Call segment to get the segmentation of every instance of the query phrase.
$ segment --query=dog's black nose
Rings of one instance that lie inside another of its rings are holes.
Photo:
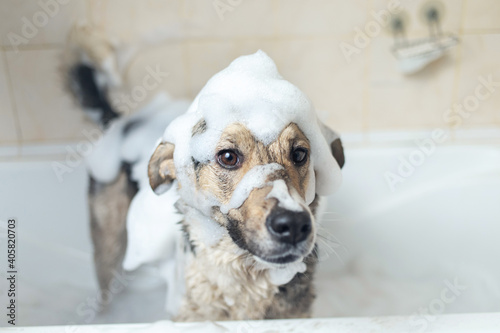
[[[278,208],[273,211],[266,219],[266,225],[273,238],[284,243],[296,244],[306,239],[311,234],[312,226],[310,215],[306,212],[294,212]]]

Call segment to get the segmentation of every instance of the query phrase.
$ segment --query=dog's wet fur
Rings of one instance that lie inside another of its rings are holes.
[[[311,232],[306,239],[296,244],[274,240],[266,223],[273,212],[282,210],[275,198],[266,198],[273,186],[267,185],[253,190],[240,208],[231,209],[226,215],[214,206],[211,218],[225,228],[228,236],[224,238],[215,246],[208,246],[191,234],[189,221],[182,221],[187,246],[186,250],[191,252],[194,258],[185,270],[186,292],[179,314],[175,319],[181,321],[298,318],[310,316],[311,306],[315,296],[313,280],[316,263],[314,215],[319,201],[317,196],[309,206],[304,206],[304,213],[311,216]],[[277,163],[285,168],[269,175],[268,182],[279,179],[284,179],[290,192],[294,192],[304,200],[309,177],[309,161],[299,167],[290,160],[290,152],[296,147],[310,149],[308,140],[296,124],[291,124],[285,128],[276,140],[267,146],[255,139],[249,130],[240,124],[232,124],[223,132],[216,151],[231,149],[239,152],[243,160],[239,169],[225,169],[215,161],[209,163],[193,162],[192,186],[210,193],[222,203],[228,203],[238,183],[250,169],[258,165]],[[111,280],[113,270],[120,271],[126,247],[126,216],[130,202],[137,191],[136,184],[129,180],[125,167],[115,183],[99,184],[92,180],[89,190],[91,214],[92,237],[94,243],[96,268],[101,288],[106,289]],[[177,178],[173,159],[175,147],[172,143],[164,142],[157,147],[151,158],[148,172],[152,189],[172,183]],[[284,263],[303,258],[308,270],[298,274],[288,283],[279,287],[272,284],[268,276],[256,264],[253,256],[271,263]],[[344,161],[341,143],[338,139],[331,143],[332,152],[341,167]],[[204,132],[205,125],[201,121],[193,129],[193,136]],[[287,256],[280,258],[282,253],[293,253]]]
[[[191,224],[186,220],[181,223],[186,240],[186,251],[191,252],[193,259],[185,269],[186,293],[176,320],[183,321],[298,318],[309,317],[315,294],[313,280],[317,259],[314,217],[319,200],[317,196],[309,206],[304,203],[309,176],[309,161],[299,166],[295,165],[290,157],[292,149],[299,147],[310,150],[309,141],[297,125],[292,123],[285,128],[274,142],[266,146],[255,138],[245,126],[237,123],[227,127],[221,136],[216,152],[230,149],[238,152],[242,159],[240,168],[227,169],[218,164],[216,160],[208,163],[194,162],[191,184],[178,186],[193,186],[214,196],[223,204],[228,203],[237,185],[249,170],[258,165],[278,163],[284,168],[270,174],[267,181],[284,180],[290,192],[301,198],[305,214],[310,216],[311,230],[307,238],[300,242],[281,242],[272,237],[268,225],[269,218],[274,212],[283,210],[275,198],[266,198],[273,185],[253,189],[248,197],[239,208],[230,209],[227,214],[223,214],[218,207],[213,207],[210,218],[226,228],[228,234],[214,246],[208,246],[191,231]],[[126,239],[125,220],[129,203],[135,193],[134,185],[127,180],[125,171],[114,184],[91,186],[90,196],[93,237],[95,249],[95,260],[101,288],[105,287],[109,281],[111,268],[119,269],[125,249]],[[164,142],[157,147],[150,160],[148,172],[152,189],[171,184],[177,178],[173,159],[175,147],[172,143]],[[281,286],[275,286],[255,258],[259,261],[281,264],[302,259],[308,268],[304,273],[297,273],[291,281]],[[331,143],[332,153],[342,167],[344,162],[341,141],[338,139]],[[202,133],[205,129],[204,123],[200,121],[193,129],[193,136]],[[177,206],[185,205],[182,198]]]
[[[314,296],[312,281],[316,264],[314,215],[318,204],[318,197],[307,207],[305,200],[309,177],[309,159],[298,165],[290,158],[297,147],[310,152],[309,140],[295,123],[291,123],[282,131],[276,140],[267,146],[257,140],[243,124],[235,123],[228,126],[223,132],[218,143],[213,161],[205,164],[194,160],[192,176],[188,185],[209,194],[222,204],[229,202],[238,184],[249,171],[256,166],[274,163],[280,164],[284,168],[269,175],[265,186],[253,189],[240,207],[231,209],[224,215],[218,207],[213,207],[210,218],[226,228],[228,237],[223,238],[216,246],[208,246],[191,234],[189,221],[183,221],[183,230],[194,258],[186,270],[187,293],[177,320],[228,320],[308,317]],[[269,220],[287,210],[279,206],[278,199],[267,196],[272,189],[272,182],[279,179],[284,180],[290,194],[295,193],[303,208],[303,212],[292,212],[295,216],[303,214],[311,221],[307,237],[299,242],[283,241],[273,236],[269,226]],[[176,173],[173,159],[175,147],[172,143],[164,142],[159,145],[150,160],[149,169],[150,184],[153,189],[173,183]],[[278,287],[271,283],[268,276],[256,267],[256,260],[274,264],[284,264],[303,259],[307,266],[306,272],[297,274],[289,283]],[[238,168],[225,168],[217,162],[216,154],[229,150],[237,153],[240,159]],[[338,139],[331,143],[332,155],[339,157],[338,163],[343,165],[342,143]],[[193,127],[193,136],[201,134],[207,128],[203,120]]]
[[[304,199],[308,183],[309,158],[305,164],[296,167],[290,157],[293,148],[300,147],[310,151],[309,142],[300,129],[295,124],[291,124],[282,131],[277,140],[267,146],[256,140],[249,130],[240,124],[232,124],[224,130],[216,150],[221,151],[231,149],[239,152],[243,159],[241,167],[236,170],[222,168],[215,162],[198,166],[196,171],[198,175],[196,185],[200,189],[207,191],[224,204],[228,203],[237,185],[249,170],[258,165],[277,163],[285,168],[270,175],[267,180],[268,184],[277,179],[284,179],[289,189],[297,190],[300,197]],[[266,221],[274,212],[279,210],[277,206],[278,202],[275,198],[265,199],[272,188],[272,184],[253,190],[242,206],[236,209],[231,209],[227,215],[217,212],[213,217],[218,222],[225,226],[233,240],[238,246],[247,251],[266,261],[277,263],[287,263],[274,258],[284,252],[291,251],[297,254],[288,261],[293,261],[310,252],[314,243],[314,230],[310,235],[307,240],[299,244],[289,244],[274,241],[266,225]]]

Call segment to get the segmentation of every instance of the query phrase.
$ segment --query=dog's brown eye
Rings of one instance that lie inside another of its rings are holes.
[[[308,155],[308,150],[304,148],[297,148],[293,150],[291,154],[291,158],[294,163],[295,164],[299,166],[303,165],[307,161]]]
[[[218,153],[217,158],[218,163],[222,166],[222,167],[230,169],[237,168],[239,165],[240,160],[238,155],[235,151],[229,150],[223,150]]]

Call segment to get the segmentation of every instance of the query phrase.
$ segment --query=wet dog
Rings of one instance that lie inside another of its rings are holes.
[[[114,161],[113,177],[101,177],[105,156],[90,164],[91,184],[89,191],[92,229],[96,266],[101,288],[107,288],[114,269],[137,267],[144,263],[164,263],[170,295],[167,307],[177,321],[230,320],[309,317],[314,296],[313,278],[317,257],[317,235],[316,214],[321,195],[326,195],[338,188],[344,156],[340,138],[317,119],[312,105],[302,92],[279,75],[271,59],[260,51],[255,54],[238,58],[226,69],[212,78],[187,110],[171,122],[161,123],[167,131],[155,134],[161,138],[153,153],[149,153],[150,142],[142,148],[142,158]],[[125,140],[151,123],[152,112],[128,119],[110,129],[114,136],[105,134],[104,139],[113,142]],[[74,66],[68,72],[73,87],[80,87],[72,93],[81,96],[84,86],[91,86]],[[100,149],[106,157],[106,151],[123,147],[104,144]],[[139,237],[134,232],[138,225],[149,235]],[[173,232],[160,232],[167,224]],[[107,94],[95,85],[100,97]],[[172,215],[161,215],[164,210],[174,211]],[[152,248],[158,249],[148,255],[143,254]],[[169,107],[163,107],[161,112],[169,112]],[[176,289],[180,291],[177,297],[172,297]],[[108,115],[116,113],[104,108]]]

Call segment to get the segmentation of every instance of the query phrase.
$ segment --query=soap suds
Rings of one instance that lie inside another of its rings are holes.
[[[308,174],[309,176],[308,181],[308,185],[306,189],[305,200],[306,204],[309,205],[313,202],[316,196],[315,186],[311,186],[310,184],[315,184],[316,180],[316,176],[314,171],[314,167],[311,163],[309,166]]]
[[[91,154],[86,158],[85,162],[89,173],[92,178],[101,183],[109,183],[115,180],[119,173],[121,166],[121,161],[120,150],[122,139],[122,132],[125,121],[120,119],[111,125],[110,126],[105,135],[100,138],[95,144],[95,147]]]
[[[307,269],[306,264],[302,261],[303,259],[291,263],[285,264],[274,264],[264,261],[258,257],[254,256],[255,264],[253,264],[256,269],[267,270],[269,278],[272,284],[279,286],[286,284],[294,278],[296,274],[300,273],[304,273]]]
[[[298,263],[293,263],[289,264],[284,267],[280,268],[269,268],[269,276],[271,283],[278,286],[286,284],[292,280],[296,274],[305,272],[307,268],[305,263],[301,262],[296,262]]]
[[[300,212],[304,210],[302,206],[294,199],[292,197],[289,192],[287,185],[283,179],[278,179],[273,182],[273,187],[271,191],[266,198],[276,198],[278,201],[278,206],[292,211]]]
[[[180,100],[174,101],[164,93],[159,93],[145,106],[137,112],[127,117],[120,118],[114,121],[104,135],[97,141],[91,154],[86,159],[86,163],[89,174],[98,182],[107,183],[114,181],[121,170],[122,162],[132,163],[137,170],[132,170],[134,180],[139,181],[147,180],[145,165],[146,166],[158,140],[163,134],[166,127],[177,117],[185,112],[189,105],[187,101]]]
[[[230,209],[239,208],[244,202],[248,197],[251,191],[255,188],[261,188],[265,186],[267,182],[267,178],[273,173],[284,168],[282,165],[275,163],[269,164],[256,166],[249,170],[238,184],[232,195],[229,203],[220,207],[220,209],[223,214],[227,214]]]
[[[209,217],[203,214],[195,208],[185,205],[181,206],[183,207],[179,207],[185,217],[184,221],[189,227],[189,231],[191,236],[198,241],[201,241],[205,245],[209,247],[215,245],[225,236],[227,236],[227,230],[222,226],[218,223]]]
[[[224,296],[224,300],[227,305],[231,307],[232,306],[235,304],[235,300],[226,296]]]
[[[160,276],[166,281],[167,289],[165,304],[165,312],[171,317],[175,317],[178,313],[184,296],[186,291],[185,284],[184,269],[191,259],[191,252],[186,252],[182,249],[186,246],[184,238],[180,238],[176,245],[175,257],[162,261],[159,266]]]
[[[333,134],[317,118],[313,105],[305,95],[295,86],[281,77],[273,61],[261,50],[254,54],[237,58],[228,67],[212,77],[194,100],[187,113],[174,120],[164,133],[163,141],[175,144],[174,158],[179,182],[189,185],[193,167],[193,159],[202,163],[215,162],[216,147],[221,134],[228,125],[237,122],[249,129],[256,139],[267,145],[274,141],[286,126],[295,122],[308,138],[311,145],[311,175],[307,190],[307,205],[314,199],[314,194],[327,195],[333,192],[341,183],[340,168],[331,153],[328,140]],[[245,198],[242,194],[235,196],[231,203],[220,208],[224,212],[243,203]],[[192,137],[191,133],[192,127],[203,119],[207,125],[205,131]],[[200,209],[205,212],[211,208],[200,199],[198,203],[204,205]],[[201,196],[194,193],[193,199]],[[211,201],[210,205],[217,204]],[[195,204],[194,201],[187,204]]]
[[[179,198],[175,185],[169,191],[159,196],[154,193],[150,187],[143,187],[132,200],[127,217],[128,243],[125,258],[123,264],[124,269],[129,270],[133,270],[137,268],[142,264],[155,262],[164,259],[172,258],[174,255],[176,240],[180,237],[181,233],[179,222],[183,219],[183,216],[177,212],[174,205]]]

